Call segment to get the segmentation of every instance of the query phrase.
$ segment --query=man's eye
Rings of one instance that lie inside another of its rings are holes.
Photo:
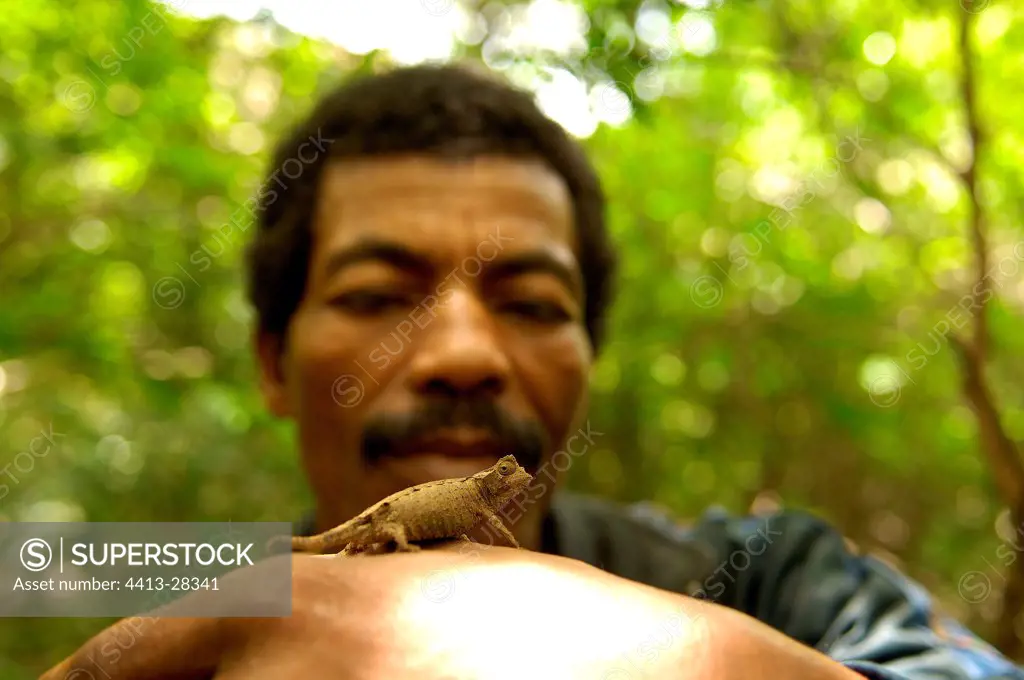
[[[366,314],[379,312],[408,305],[408,296],[390,293],[367,291],[353,291],[335,297],[332,301],[333,306],[340,307],[355,313]]]
[[[557,304],[538,301],[515,301],[503,305],[504,310],[513,314],[535,321],[547,323],[554,323],[567,321],[572,318],[563,307]]]

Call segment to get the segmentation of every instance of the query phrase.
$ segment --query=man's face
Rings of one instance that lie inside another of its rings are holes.
[[[474,474],[510,452],[533,474],[563,443],[584,415],[591,350],[583,321],[583,285],[576,257],[576,240],[571,199],[562,178],[537,162],[491,157],[455,164],[418,155],[337,162],[325,168],[315,209],[310,267],[304,298],[292,320],[280,359],[271,338],[259,340],[264,394],[273,413],[296,419],[304,464],[318,501],[318,528],[336,525],[387,495],[415,483]],[[539,498],[513,532],[529,536],[534,532],[549,498]]]

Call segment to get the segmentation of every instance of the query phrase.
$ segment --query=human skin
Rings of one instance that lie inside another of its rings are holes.
[[[446,430],[437,451],[427,446],[370,462],[362,444],[367,425],[382,415],[408,414],[433,398],[489,400],[512,421],[543,433],[544,448],[532,467],[542,466],[579,427],[587,407],[587,380],[594,356],[583,322],[583,296],[571,199],[561,178],[538,162],[492,156],[459,163],[410,156],[335,162],[327,168],[319,191],[306,293],[284,340],[257,334],[262,393],[271,412],[296,423],[301,459],[316,498],[316,530],[334,527],[396,490],[432,479],[468,475],[493,463],[503,453],[478,429]],[[511,528],[524,550],[453,547],[416,553],[333,559],[306,555],[293,556],[293,616],[276,619],[159,619],[107,673],[111,679],[332,677],[349,679],[554,677],[596,680],[783,677],[846,680],[861,677],[832,660],[733,610],[624,580],[578,562],[538,552],[541,523],[551,498],[549,483],[545,493],[533,495]],[[391,258],[359,259],[338,270],[330,264],[370,239],[390,244]],[[63,680],[99,647],[108,629],[43,678]],[[452,574],[452,595],[439,603],[422,586],[439,573]],[[641,644],[663,639],[666,626],[675,632],[653,658],[636,653]]]
[[[293,559],[293,614],[289,617],[253,619],[196,619],[162,618],[135,624],[141,635],[109,628],[81,647],[75,654],[43,676],[41,680],[83,680],[94,676],[117,680],[279,680],[314,677],[342,680],[382,680],[409,676],[424,680],[501,680],[526,677],[547,677],[571,680],[747,680],[757,678],[855,680],[861,676],[739,612],[628,581],[579,562],[555,556],[500,547],[473,549],[451,545],[422,552],[345,558],[297,554]],[[114,662],[99,650],[119,639],[134,641]]]

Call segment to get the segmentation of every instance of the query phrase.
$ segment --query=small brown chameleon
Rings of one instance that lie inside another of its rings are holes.
[[[305,537],[292,537],[292,550],[319,553],[344,550],[345,555],[363,552],[378,544],[393,544],[399,552],[417,551],[421,549],[415,542],[461,538],[469,540],[465,534],[485,520],[512,545],[519,549],[519,544],[498,516],[498,512],[530,484],[533,477],[518,464],[514,456],[508,455],[500,459],[496,464],[469,477],[437,480],[409,487],[380,501],[345,523],[316,535]]]

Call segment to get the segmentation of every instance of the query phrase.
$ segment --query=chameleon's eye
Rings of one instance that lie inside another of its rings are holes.
[[[512,472],[512,468],[510,464],[506,462],[502,462],[504,463],[499,464],[498,468],[499,474],[503,475],[507,475]]]

